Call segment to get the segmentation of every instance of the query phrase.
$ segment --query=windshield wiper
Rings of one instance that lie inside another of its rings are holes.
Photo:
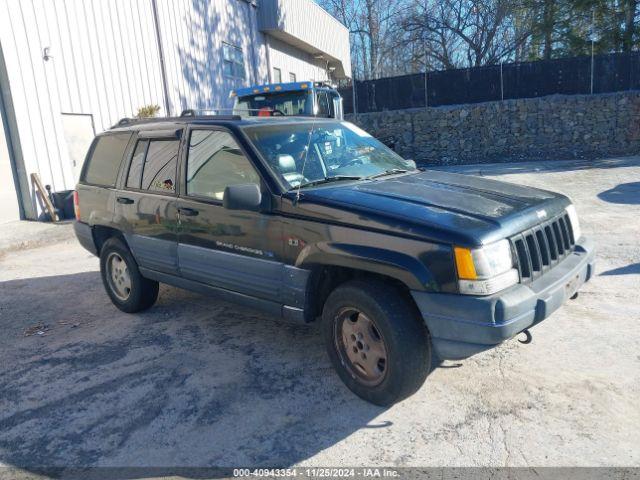
[[[339,175],[335,176],[327,177],[320,179],[305,183],[301,185],[292,188],[289,190],[295,190],[299,188],[303,188],[337,181],[358,180],[362,179],[364,177],[356,176]]]
[[[395,168],[387,170],[383,172],[378,173],[364,178],[367,180],[373,179],[389,175],[405,173],[406,173],[410,170]]]

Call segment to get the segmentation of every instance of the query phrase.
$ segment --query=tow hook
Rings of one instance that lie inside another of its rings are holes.
[[[518,339],[519,342],[523,344],[530,344],[532,341],[532,336],[529,330],[527,329],[526,329],[519,333],[526,335],[524,340]]]

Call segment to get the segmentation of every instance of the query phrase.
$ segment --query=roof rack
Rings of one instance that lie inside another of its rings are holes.
[[[124,117],[117,122],[115,126],[122,126],[130,124],[134,122],[134,119],[128,117]]]
[[[223,115],[216,113],[223,110],[227,110],[232,111],[232,109],[207,109],[201,110],[189,109],[185,109],[180,113],[180,118],[191,117],[215,117],[215,119],[224,120],[241,120],[241,117],[238,115]]]
[[[141,123],[152,120],[154,120],[154,118],[133,118],[125,117],[120,119],[117,123],[110,127],[110,129]]]

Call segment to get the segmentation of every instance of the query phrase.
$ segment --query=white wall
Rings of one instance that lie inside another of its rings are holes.
[[[317,81],[321,81],[328,80],[326,69],[323,61],[315,59],[311,54],[301,51],[294,47],[276,38],[269,35],[265,35],[269,51],[269,56],[272,70],[270,79],[273,81],[273,68],[280,68],[282,73],[282,82],[289,82],[289,73],[295,73],[298,81],[312,80]]]
[[[335,74],[341,77],[351,77],[351,68],[349,38],[349,33],[348,29],[328,13],[313,0],[260,0],[261,7],[258,14],[260,28],[265,32],[281,39],[302,50],[312,53],[321,53],[329,60],[336,69]]]
[[[38,173],[44,184],[50,184],[54,191],[73,189],[76,182],[73,159],[78,157],[77,148],[69,144],[61,114],[92,116],[96,134],[107,129],[121,118],[134,116],[139,107],[155,103],[162,107],[159,115],[178,114],[187,107],[200,109],[230,107],[229,91],[239,87],[269,82],[269,71],[266,35],[259,30],[257,9],[249,2],[238,0],[157,0],[159,32],[165,60],[169,113],[166,106],[157,32],[153,12],[153,0],[0,0],[0,43],[4,55],[8,88],[12,100],[11,119],[22,171],[21,184],[28,185],[28,174]],[[293,71],[300,80],[320,77],[308,54],[272,38],[270,53],[275,66],[282,65],[283,79],[288,80],[288,72]],[[222,74],[222,42],[242,47],[247,75],[244,80],[228,78]],[[35,195],[32,185],[31,191],[22,191],[26,213],[33,210]],[[49,49],[50,59],[43,59],[45,47]]]
[[[114,0],[0,0],[0,39],[5,60],[20,144],[27,174],[38,172],[44,184],[50,184],[54,191],[74,188],[75,182],[60,113],[92,114],[97,131],[103,131],[120,118],[134,115],[138,107],[153,103],[163,105],[163,97],[155,35],[151,18],[151,0],[129,0],[125,2]],[[49,46],[52,57],[48,62],[43,59],[43,49]]]
[[[194,2],[193,0],[158,0],[160,27],[167,67],[169,90],[172,113],[177,115],[186,108],[203,109],[230,108],[233,102],[228,97],[230,90],[257,83],[266,83],[268,70],[263,36],[258,30],[256,8],[245,1],[231,0],[215,0]],[[222,64],[223,54],[223,42],[242,48],[246,75],[244,80],[224,77]]]

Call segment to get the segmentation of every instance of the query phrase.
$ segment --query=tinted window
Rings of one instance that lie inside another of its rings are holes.
[[[126,184],[127,187],[132,188],[140,189],[141,185],[143,166],[147,148],[149,142],[145,140],[143,141],[138,141],[132,157]]]
[[[119,168],[126,148],[131,136],[130,133],[107,135],[99,137],[84,172],[84,176],[83,180],[88,183],[111,187],[115,186]]]
[[[379,174],[393,169],[414,170],[415,165],[405,160],[359,127],[347,122],[327,121],[318,120],[310,127],[308,122],[280,125],[276,122],[253,126],[243,127],[244,132],[272,169],[277,173],[292,187],[314,181],[332,177],[347,176],[365,177]]]
[[[256,95],[240,98],[234,110],[236,114],[254,116],[264,114],[270,115],[273,111],[277,110],[285,115],[296,115],[311,114],[313,108],[311,95],[305,91],[293,91],[291,92],[277,93],[266,95]]]
[[[179,145],[179,140],[151,140],[149,144],[146,157],[144,164],[142,178],[142,189],[168,193],[175,193],[177,160]]]
[[[318,92],[318,111],[317,115],[320,117],[330,117],[330,111],[328,99],[326,92]]]
[[[260,183],[260,178],[249,161],[243,154],[230,134],[222,131],[192,131],[190,141],[187,170],[187,194],[210,197],[222,201],[225,188],[230,185]]]

